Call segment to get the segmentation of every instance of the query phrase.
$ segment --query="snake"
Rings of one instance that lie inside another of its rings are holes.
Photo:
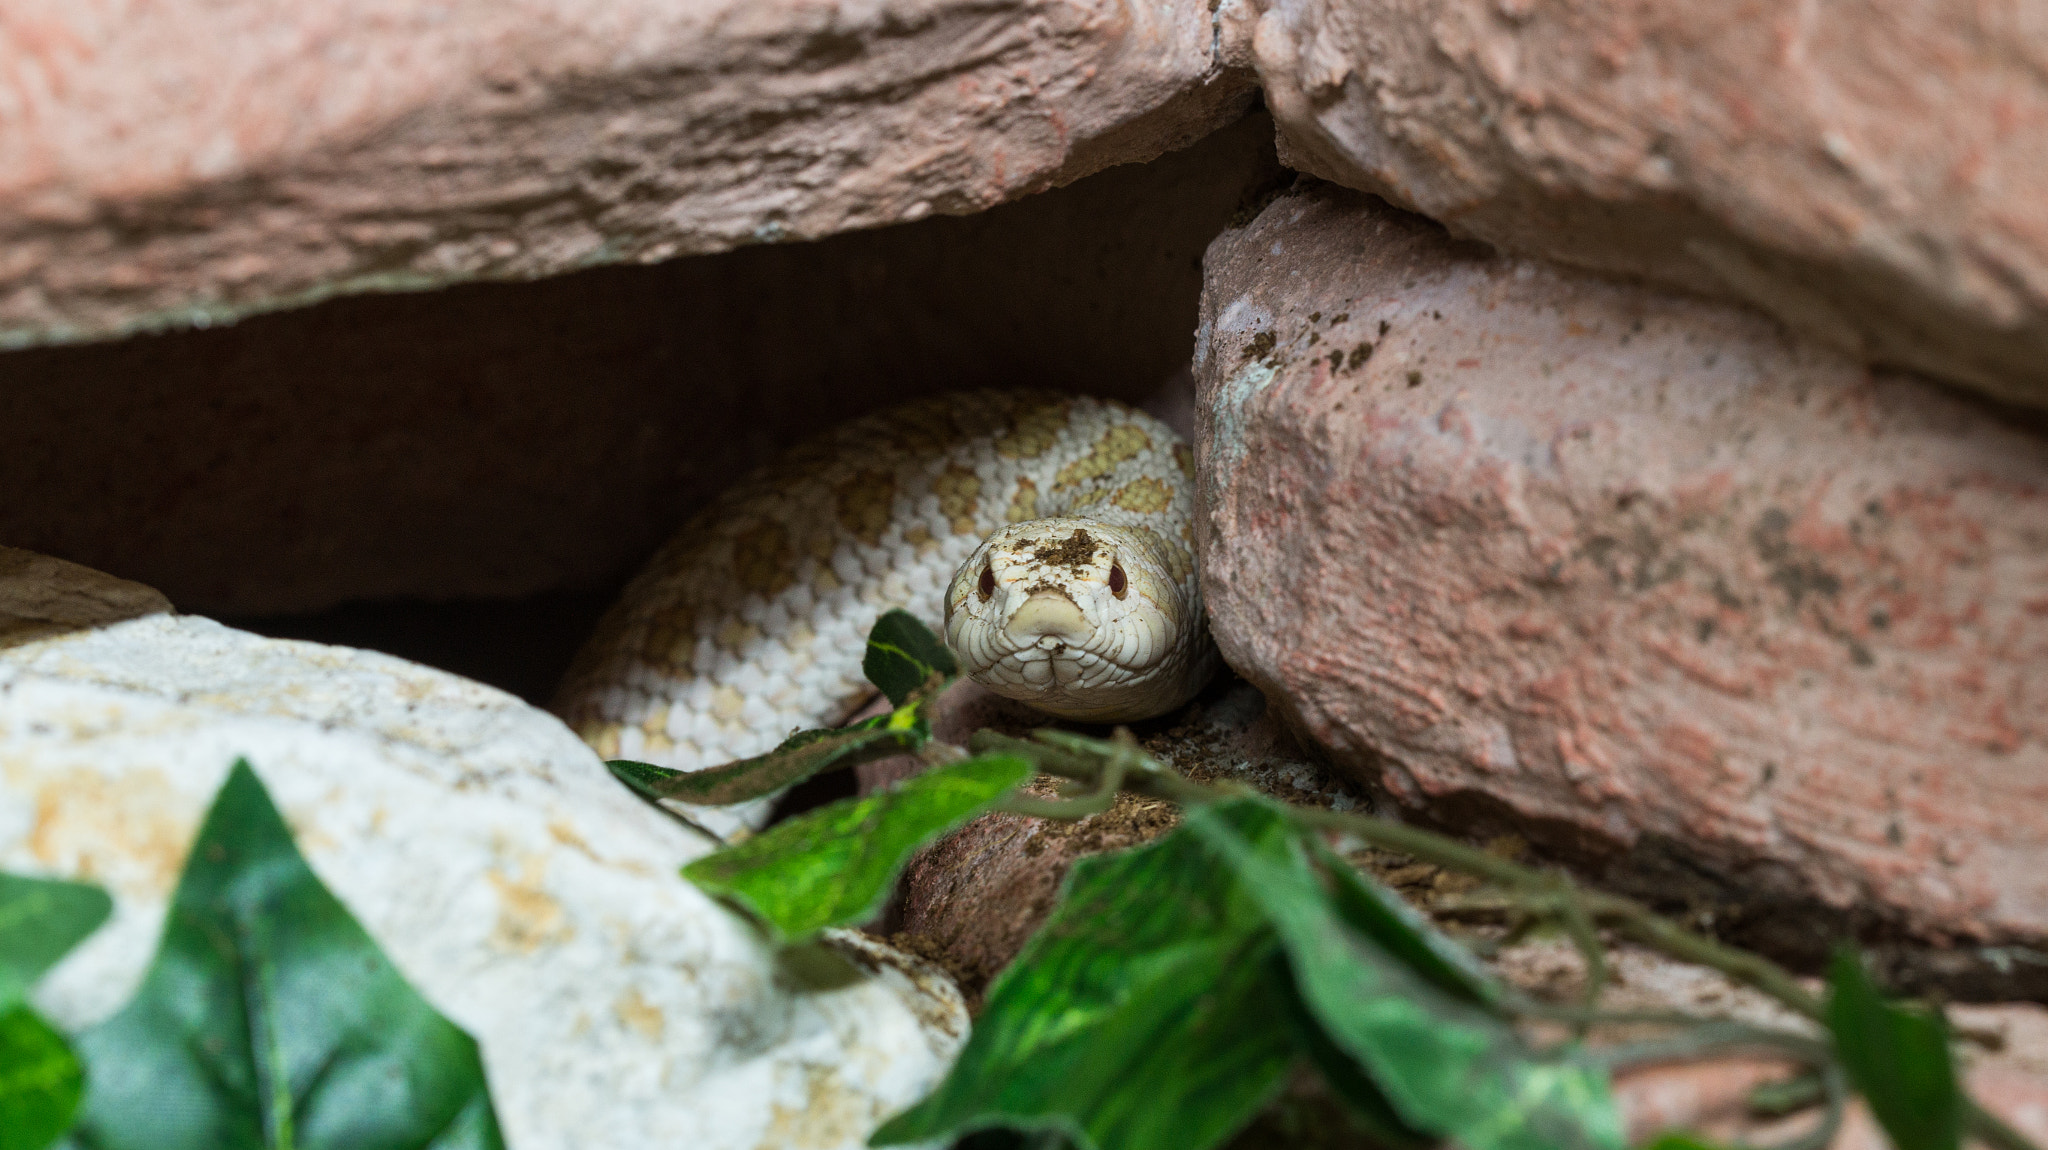
[[[843,724],[876,695],[861,673],[867,633],[882,612],[903,608],[942,635],[969,679],[1053,716],[1095,722],[1133,721],[1173,711],[1198,692],[1220,663],[1204,619],[1194,551],[1194,469],[1192,448],[1161,420],[1114,400],[1040,392],[979,391],[939,395],[842,423],[742,477],[687,521],[628,584],[571,663],[552,709],[599,754],[690,772],[765,753],[794,730]]]

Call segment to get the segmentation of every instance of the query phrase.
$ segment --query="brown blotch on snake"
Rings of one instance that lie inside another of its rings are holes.
[[[1052,546],[1036,549],[1033,553],[1034,560],[1042,564],[1063,567],[1077,571],[1084,570],[1092,564],[1097,549],[1095,539],[1085,530],[1077,530],[1065,540]]]

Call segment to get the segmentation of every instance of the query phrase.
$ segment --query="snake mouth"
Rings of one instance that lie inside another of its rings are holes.
[[[1004,627],[1006,634],[1020,649],[1036,649],[1050,651],[1067,647],[1085,647],[1094,634],[1094,629],[1080,608],[1066,592],[1052,588],[1034,590],[1011,614]]]
[[[1014,650],[971,672],[972,677],[988,686],[1021,689],[1026,691],[1079,692],[1117,684],[1128,677],[1130,670],[1092,652],[1064,646],[1047,639],[1043,644]]]
[[[1026,692],[1063,692],[1084,691],[1122,685],[1149,672],[1158,661],[1141,644],[1119,641],[1115,634],[1105,635],[1088,625],[1080,610],[1062,595],[1055,593],[1036,603],[1026,602],[1001,629],[990,628],[968,638],[961,653],[969,675],[987,686]]]

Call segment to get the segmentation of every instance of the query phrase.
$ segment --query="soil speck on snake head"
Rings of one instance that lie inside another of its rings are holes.
[[[1055,545],[1039,548],[1033,554],[1034,561],[1042,564],[1065,567],[1079,572],[1092,564],[1096,549],[1095,541],[1085,529],[1077,529],[1068,539]]]

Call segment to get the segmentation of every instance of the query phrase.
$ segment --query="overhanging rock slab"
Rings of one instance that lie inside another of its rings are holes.
[[[1236,118],[1250,98],[1249,74],[1219,65],[1210,5],[1198,0],[1133,5],[1116,0],[916,0],[828,5],[795,0],[441,0],[370,0],[341,8],[260,0],[185,0],[138,6],[106,0],[22,0],[0,28],[0,347],[99,337],[187,322],[201,324],[350,291],[426,287],[479,278],[528,278],[601,263],[653,260],[977,210],[1123,162],[1149,159]]]

